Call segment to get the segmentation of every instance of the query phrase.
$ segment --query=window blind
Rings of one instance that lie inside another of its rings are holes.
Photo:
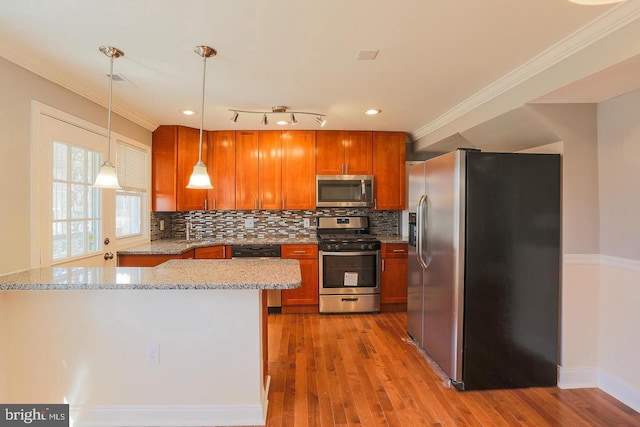
[[[125,143],[117,141],[116,164],[116,168],[119,183],[123,190],[128,191],[143,192],[147,192],[146,167],[147,163],[146,159],[147,153],[142,150]]]

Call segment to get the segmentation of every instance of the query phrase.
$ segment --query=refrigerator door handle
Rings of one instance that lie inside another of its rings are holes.
[[[427,239],[426,234],[427,231],[426,226],[427,213],[425,215],[428,198],[427,194],[423,194],[420,199],[417,206],[416,222],[417,232],[417,238],[416,251],[419,264],[425,269],[430,265],[430,259],[425,259],[424,254],[424,243]]]

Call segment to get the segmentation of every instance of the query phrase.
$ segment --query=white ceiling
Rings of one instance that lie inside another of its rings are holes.
[[[125,57],[115,60],[114,72],[127,80],[114,85],[114,110],[152,130],[157,124],[180,124],[199,128],[200,117],[185,117],[178,111],[184,108],[200,109],[202,61],[192,50],[197,44],[211,45],[219,54],[207,61],[207,77],[205,129],[231,129],[229,108],[267,110],[278,103],[296,110],[319,112],[327,115],[327,129],[364,129],[415,132],[612,9],[613,6],[580,6],[564,0],[457,0],[434,1],[418,0],[329,0],[312,2],[304,0],[242,0],[228,1],[184,0],[3,0],[0,9],[0,55],[106,106],[109,62],[97,47],[108,44],[124,50]],[[259,115],[240,116],[235,129],[261,129]],[[380,49],[375,61],[357,61],[356,56],[360,49]],[[301,128],[317,128],[310,118],[299,118]],[[379,108],[383,114],[365,117],[364,109]]]

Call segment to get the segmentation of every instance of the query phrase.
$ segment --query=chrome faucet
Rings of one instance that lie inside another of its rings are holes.
[[[192,225],[191,221],[186,221],[185,224],[185,236],[186,240],[190,240],[191,238],[192,229]]]

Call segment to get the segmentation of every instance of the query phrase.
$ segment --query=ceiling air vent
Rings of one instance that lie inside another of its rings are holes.
[[[379,52],[379,50],[375,49],[370,49],[366,50],[359,50],[357,54],[357,60],[374,60]]]

